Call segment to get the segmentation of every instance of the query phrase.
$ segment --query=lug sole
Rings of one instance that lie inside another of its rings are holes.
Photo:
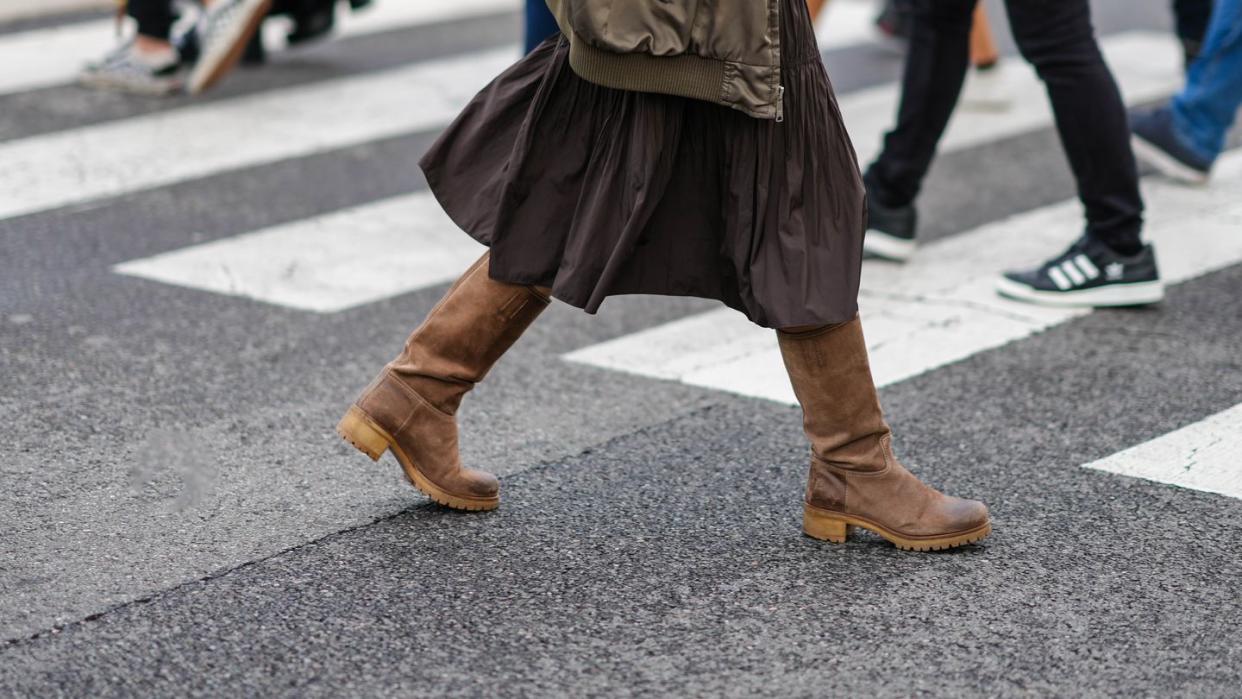
[[[236,67],[245,53],[246,47],[260,27],[271,7],[272,0],[256,0],[251,9],[251,14],[241,32],[233,37],[233,42],[229,49],[214,60],[206,55],[200,56],[199,63],[195,66],[187,83],[187,92],[192,95],[197,95],[211,88]]]
[[[336,431],[342,438],[374,461],[378,461],[385,451],[391,451],[400,464],[407,479],[414,487],[437,503],[452,509],[467,511],[488,511],[496,509],[500,503],[499,495],[489,498],[464,497],[447,492],[422,474],[415,463],[404,452],[388,432],[379,426],[356,406],[352,406],[337,425]]]
[[[846,543],[851,527],[860,527],[876,533],[903,551],[927,552],[951,549],[978,542],[988,536],[992,530],[990,521],[972,530],[945,535],[922,537],[906,537],[881,525],[859,517],[828,511],[806,504],[804,508],[803,532],[811,538],[832,543]]]
[[[1132,138],[1132,147],[1138,159],[1149,164],[1162,174],[1170,178],[1187,184],[1199,186],[1206,185],[1211,177],[1209,173],[1199,171],[1179,161],[1154,144],[1135,134]]]
[[[900,262],[906,262],[916,253],[917,243],[913,240],[903,239],[883,232],[876,229],[868,229],[865,234],[864,241],[864,253],[882,259]]]
[[[1123,307],[1155,304],[1163,300],[1165,289],[1162,281],[1142,282],[1119,284],[1077,291],[1055,292],[1037,290],[1003,277],[996,282],[996,292],[1007,298],[1053,307],[1078,308],[1103,307]]]

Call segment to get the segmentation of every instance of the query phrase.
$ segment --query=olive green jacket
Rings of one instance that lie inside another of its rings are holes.
[[[735,108],[755,117],[782,120],[783,88],[780,83],[781,51],[779,26],[780,2],[802,0],[546,0],[570,46],[570,64],[577,75],[590,82],[617,89],[670,94],[699,99]]]

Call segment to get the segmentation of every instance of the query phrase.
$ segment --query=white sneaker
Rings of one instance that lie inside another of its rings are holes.
[[[199,30],[201,46],[200,55],[187,83],[187,91],[191,94],[198,94],[215,85],[237,65],[250,41],[268,13],[272,0],[218,0],[204,13]]]
[[[78,76],[79,84],[89,87],[115,90],[144,95],[166,95],[181,89],[183,82],[180,58],[175,50],[169,50],[165,55],[145,55],[137,50],[132,40],[118,47],[97,62],[87,65]]]

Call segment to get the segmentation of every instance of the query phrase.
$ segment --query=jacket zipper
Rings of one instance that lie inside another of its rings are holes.
[[[776,107],[776,114],[775,121],[779,123],[784,121],[783,96],[786,89],[782,86],[777,86]]]

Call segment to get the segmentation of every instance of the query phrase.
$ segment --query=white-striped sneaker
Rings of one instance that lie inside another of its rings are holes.
[[[245,51],[246,46],[259,28],[271,5],[271,0],[218,0],[204,12],[199,28],[200,55],[187,83],[187,91],[191,94],[198,94],[215,85],[237,65]]]
[[[1099,307],[1144,305],[1156,303],[1164,298],[1164,286],[1159,275],[1153,248],[1149,245],[1133,256],[1121,256],[1104,244],[1084,236],[1065,252],[1034,269],[1006,272],[997,282],[997,292],[1008,298],[1044,305],[1063,307]]]

